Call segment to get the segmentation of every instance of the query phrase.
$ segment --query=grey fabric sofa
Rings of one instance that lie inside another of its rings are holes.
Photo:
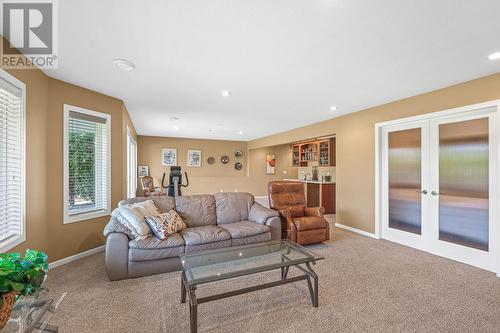
[[[176,210],[182,217],[188,228],[161,240],[152,236],[145,239],[134,239],[130,230],[112,218],[104,229],[104,234],[107,238],[105,254],[105,264],[108,275],[111,280],[125,279],[173,271],[181,268],[179,255],[183,253],[269,241],[281,238],[281,223],[278,213],[255,202],[253,194],[241,193],[218,193],[214,195],[201,195],[183,196],[175,198],[166,196],[122,200],[118,206],[153,199],[162,212],[166,212],[172,209]]]

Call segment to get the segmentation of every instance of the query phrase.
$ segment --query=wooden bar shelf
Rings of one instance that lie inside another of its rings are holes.
[[[292,167],[307,167],[309,162],[318,162],[318,166],[335,166],[335,137],[334,137],[322,140],[311,141],[293,144],[291,145],[292,161]]]

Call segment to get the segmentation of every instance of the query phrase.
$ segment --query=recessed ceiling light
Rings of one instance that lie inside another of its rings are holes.
[[[224,97],[229,97],[231,94],[232,93],[228,90],[222,90],[221,92],[221,96]]]
[[[130,71],[134,69],[135,69],[135,64],[127,60],[123,59],[115,59],[113,62],[114,66],[118,69],[124,71]]]
[[[335,106],[333,106],[331,107],[330,108],[331,111],[336,111],[337,109],[337,107]]]
[[[177,131],[178,129],[179,131],[179,126],[178,125],[174,125],[173,128],[173,129]]]
[[[243,131],[239,130],[241,131],[238,131],[239,136],[240,135],[243,135]]]
[[[489,60],[496,60],[500,59],[500,52],[496,52],[494,53],[493,53],[488,56]]]

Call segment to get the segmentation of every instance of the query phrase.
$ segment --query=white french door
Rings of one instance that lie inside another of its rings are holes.
[[[383,131],[383,180],[382,197],[384,201],[383,214],[382,237],[409,246],[425,250],[426,239],[429,235],[425,216],[428,215],[428,208],[424,199],[428,192],[429,177],[425,165],[429,165],[429,134],[428,121],[419,121],[385,127]]]
[[[381,236],[386,239],[485,269],[497,272],[497,214],[495,206],[497,195],[497,158],[496,107],[492,107],[455,114],[449,114],[422,120],[404,122],[382,127],[381,136],[382,143],[381,158]]]

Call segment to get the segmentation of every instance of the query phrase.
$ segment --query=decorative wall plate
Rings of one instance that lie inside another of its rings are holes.
[[[207,162],[209,165],[213,165],[215,162],[215,158],[213,157],[208,157]]]
[[[221,157],[221,163],[226,164],[229,162],[229,157],[225,155]]]
[[[243,167],[242,163],[238,162],[236,164],[235,162],[234,168],[237,170],[241,170]]]
[[[234,154],[236,158],[241,158],[243,155],[243,151],[240,150],[236,150]]]

